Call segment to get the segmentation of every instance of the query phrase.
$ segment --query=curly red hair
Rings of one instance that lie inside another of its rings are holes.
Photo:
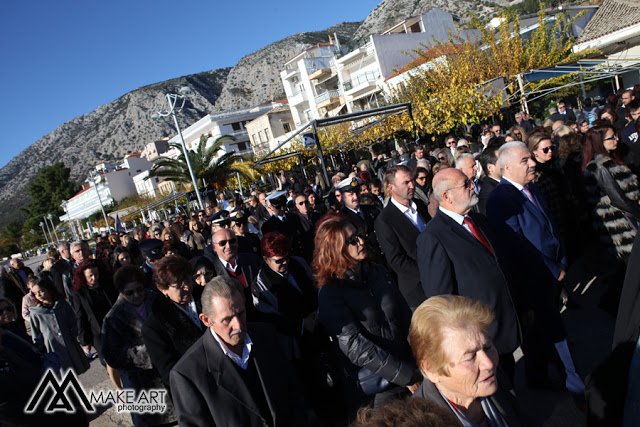
[[[74,270],[73,275],[72,285],[69,291],[76,292],[87,285],[86,279],[84,274],[85,270],[94,268],[98,269],[99,279],[100,281],[102,277],[101,274],[102,272],[98,263],[93,259],[89,259],[84,261]]]
[[[277,257],[281,257],[286,256],[289,252],[291,247],[291,243],[289,239],[284,235],[280,233],[275,232],[265,233],[261,242],[261,249],[263,256],[270,258]]]
[[[347,279],[346,270],[351,269],[360,262],[351,257],[348,252],[348,247],[346,229],[349,226],[355,227],[353,223],[342,213],[329,212],[321,218],[317,225],[316,233],[314,241],[315,249],[312,264],[312,268],[316,282],[316,286],[320,288],[325,285],[333,278]]]

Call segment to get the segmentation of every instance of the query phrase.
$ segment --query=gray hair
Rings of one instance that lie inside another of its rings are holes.
[[[60,252],[61,251],[67,247],[70,249],[70,245],[69,242],[65,241],[60,241],[57,246],[57,250]]]
[[[86,244],[86,242],[82,240],[78,240],[80,241],[75,241],[71,243],[69,247],[70,251],[73,251],[73,248],[80,245]]]
[[[240,293],[244,302],[244,289],[241,283],[237,280],[227,276],[216,276],[206,284],[206,285],[201,296],[201,303],[202,313],[210,317],[214,317],[215,315],[212,301],[214,297],[218,297],[231,300],[235,293]]]
[[[475,159],[473,155],[468,153],[463,153],[456,159],[455,166],[456,169],[459,169],[463,159],[471,159],[475,164]]]
[[[519,141],[509,141],[501,146],[498,152],[498,163],[501,170],[503,170],[505,166],[511,159],[510,155],[512,150],[516,148],[524,148],[528,150],[528,148],[523,142]]]

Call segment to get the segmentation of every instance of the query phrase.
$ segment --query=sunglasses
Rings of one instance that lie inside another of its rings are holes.
[[[546,147],[541,149],[544,154],[547,154],[550,150],[553,151],[554,151],[556,147],[555,145],[550,145],[552,146]]]
[[[447,159],[444,157],[438,157],[439,162],[440,161],[443,161]]]
[[[206,271],[206,272],[193,275],[192,278],[195,282],[199,277],[204,276],[205,280],[208,282],[214,277],[214,273],[210,271]]]
[[[217,244],[221,247],[223,247],[227,245],[227,243],[230,245],[235,245],[237,242],[237,238],[231,238],[233,239],[226,240],[222,240],[216,243]]]
[[[464,183],[457,186],[452,187],[444,191],[450,191],[461,187],[470,188],[473,184],[471,180],[467,178]]]
[[[614,136],[608,138],[604,138],[603,141],[612,140],[617,140],[618,138],[618,137],[614,135]]]
[[[123,292],[124,295],[128,297],[130,297],[134,295],[135,294],[143,294],[144,292],[144,287],[139,287],[137,288]]]
[[[7,306],[3,308],[0,308],[0,315],[3,315],[5,313],[12,313],[14,310],[15,309],[11,306]]]
[[[356,232],[347,238],[346,241],[349,245],[357,245],[360,241],[360,239],[364,240],[365,236],[361,233],[360,232]]]
[[[279,265],[283,264],[283,263],[288,261],[290,257],[291,256],[287,255],[282,258],[278,259],[273,258],[269,258],[276,264]]]
[[[301,201],[303,202],[299,202],[296,204],[300,205],[304,205],[308,203],[307,201]]]

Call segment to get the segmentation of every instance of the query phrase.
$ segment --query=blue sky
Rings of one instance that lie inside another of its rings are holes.
[[[341,22],[363,20],[382,0],[325,0],[318,2],[285,0],[267,1],[138,0],[101,2],[94,1],[9,0],[0,2],[0,50],[2,57],[0,72],[1,89],[0,118],[3,140],[0,144],[0,168],[24,149],[65,122],[80,115],[89,113],[99,106],[112,101],[135,88],[181,76],[233,65],[241,58],[273,42],[302,31],[318,31]]]

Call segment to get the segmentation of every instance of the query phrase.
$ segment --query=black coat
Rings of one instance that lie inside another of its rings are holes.
[[[335,337],[342,352],[346,357],[345,366],[348,381],[355,381],[359,370],[364,367],[398,386],[408,386],[418,373],[407,338],[411,313],[387,270],[382,266],[364,261],[362,265],[361,280],[348,280],[334,279],[319,290],[319,319],[329,334]]]
[[[171,371],[171,389],[180,427],[227,425],[248,427],[265,425],[301,427],[308,425],[306,417],[306,406],[303,400],[300,386],[290,364],[282,357],[277,347],[273,329],[270,325],[260,324],[248,324],[247,329],[253,344],[249,361],[260,374],[260,387],[249,388],[232,360],[224,354],[210,331],[206,332],[184,355]],[[271,414],[264,414],[256,400],[255,395],[264,391]]]
[[[284,222],[274,215],[264,222],[261,228],[262,235],[264,235],[270,232],[278,232],[286,236],[291,242],[291,247],[290,254],[297,256],[305,256],[304,245],[304,230],[299,216],[292,213],[286,213]]]
[[[374,206],[364,205],[360,205],[359,209],[362,213],[363,217],[362,217],[346,207],[341,208],[341,213],[345,214],[350,221],[355,225],[357,230],[365,236],[365,241],[367,250],[371,256],[373,256],[376,262],[383,263],[384,261],[381,249],[376,236],[375,229],[375,221],[381,211],[381,210]]]
[[[396,275],[399,289],[412,311],[424,301],[425,297],[420,282],[416,251],[416,241],[419,231],[407,217],[389,200],[386,206],[378,216],[375,222],[376,235],[381,249],[385,256],[389,266]],[[418,213],[422,218],[425,224],[431,219],[425,204],[418,200],[414,199]]]
[[[493,189],[497,186],[499,182],[488,176],[486,176],[480,180],[482,184],[478,196],[478,204],[476,205],[478,208],[478,212],[485,215],[486,211],[486,203],[489,196]]]
[[[509,427],[518,427],[526,425],[518,404],[515,398],[509,391],[508,381],[503,373],[498,369],[496,373],[498,380],[498,391],[489,397],[489,398],[497,410],[504,419]],[[412,398],[424,398],[453,413],[449,405],[444,399],[434,384],[424,377],[423,382],[413,395]]]
[[[159,373],[165,385],[169,387],[169,373],[171,369],[181,357],[202,335],[205,329],[202,324],[198,325],[192,320],[174,303],[168,298],[160,294],[153,302],[151,312],[146,319],[142,328],[142,337],[153,365]],[[200,314],[200,306],[196,300],[197,310]]]
[[[76,262],[71,259],[68,261],[61,258],[51,267],[51,272],[56,288],[61,295],[67,295],[63,282],[63,276],[67,276],[71,274],[73,270],[72,264]],[[67,277],[67,282],[70,283],[69,277]]]
[[[118,297],[117,291],[111,286],[101,285],[100,287],[91,290],[84,286],[78,290],[70,292],[70,302],[75,312],[78,329],[78,338],[81,345],[86,346],[90,345],[95,347],[99,354],[102,356],[101,348],[102,344],[101,334],[103,319],[116,301]]]
[[[520,343],[520,332],[517,314],[511,294],[509,285],[501,264],[503,251],[493,231],[485,217],[471,212],[469,216],[474,223],[482,232],[489,242],[495,256],[477,239],[462,226],[439,210],[436,215],[419,236],[417,242],[417,253],[422,287],[426,297],[449,294],[460,295],[484,302],[494,311],[495,318],[489,329],[489,333],[500,354],[512,353]]]

